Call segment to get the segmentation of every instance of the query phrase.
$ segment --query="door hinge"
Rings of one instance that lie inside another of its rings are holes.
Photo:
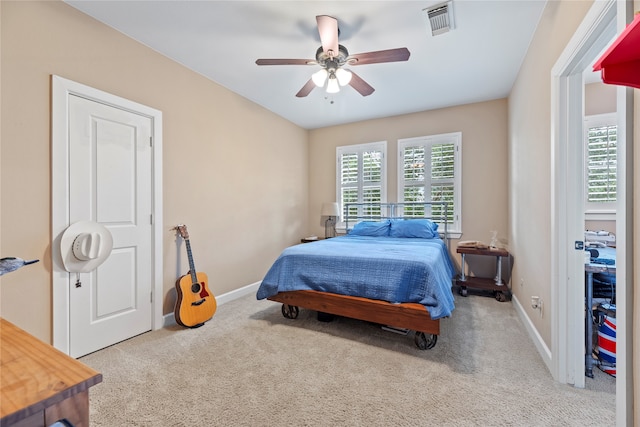
[[[153,147],[153,138],[151,135],[149,138],[150,147]]]
[[[150,303],[153,303],[153,292],[150,292]]]
[[[150,225],[153,225],[154,223],[153,218],[153,214],[150,214]]]

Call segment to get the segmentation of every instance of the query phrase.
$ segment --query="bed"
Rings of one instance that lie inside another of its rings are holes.
[[[433,349],[440,331],[440,319],[449,317],[454,309],[454,298],[451,289],[454,271],[446,241],[446,220],[442,231],[431,214],[435,212],[446,219],[446,204],[437,202],[414,204],[386,204],[372,205],[346,204],[344,209],[347,234],[307,244],[300,244],[285,249],[267,272],[257,292],[257,299],[267,299],[282,303],[282,315],[293,320],[298,316],[300,307],[324,313],[364,320],[402,331],[415,331],[415,342],[419,349]]]

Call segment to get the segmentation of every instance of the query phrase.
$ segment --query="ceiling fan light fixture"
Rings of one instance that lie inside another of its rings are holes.
[[[335,75],[337,79],[340,86],[344,86],[348,84],[351,80],[352,76],[352,74],[350,71],[340,68],[336,70]]]
[[[317,87],[323,87],[328,75],[328,73],[326,69],[323,68],[318,71],[317,72],[312,74],[312,79],[314,83]]]
[[[333,73],[329,75],[326,92],[329,93],[338,93],[340,90],[340,86],[336,77]]]
[[[318,15],[316,18],[321,44],[316,51],[315,60],[305,59],[256,59],[256,64],[260,66],[281,65],[317,65],[321,69],[311,75],[311,77],[294,96],[301,98],[308,96],[315,87],[325,87],[326,93],[332,94],[340,92],[341,86],[349,85],[362,96],[369,96],[376,90],[355,73],[349,70],[342,69],[343,65],[349,66],[407,61],[411,55],[407,47],[367,52],[351,55],[345,47],[338,43],[339,35],[338,22],[336,18],[326,15]],[[432,4],[434,0],[424,0]],[[435,0],[436,3],[442,0]]]

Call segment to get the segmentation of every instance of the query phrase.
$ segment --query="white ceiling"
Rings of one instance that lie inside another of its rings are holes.
[[[514,82],[546,2],[542,0],[453,0],[454,30],[435,37],[431,35],[428,20],[422,10],[442,1],[206,1],[168,0],[122,1],[66,0],[69,4],[238,94],[259,104],[303,128],[310,129],[506,97]],[[411,54],[407,62],[360,65],[353,69],[376,90],[371,96],[363,97],[351,87],[344,87],[338,94],[329,95],[317,87],[305,99],[294,96],[319,66],[313,65],[258,66],[254,62],[259,58],[290,58],[313,59],[320,44],[315,15],[331,15],[338,19],[340,31],[339,41],[353,54],[407,46]]]

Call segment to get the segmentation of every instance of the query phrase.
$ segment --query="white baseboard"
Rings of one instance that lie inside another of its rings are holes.
[[[262,281],[259,281],[234,290],[218,296],[216,296],[216,302],[218,307],[224,304],[242,297],[246,295],[251,293],[255,294],[257,291]],[[163,316],[163,327],[171,326],[176,324],[174,313],[168,313]]]
[[[257,291],[261,283],[261,281],[250,284],[243,287],[226,293],[216,297],[217,304],[222,305],[225,303],[232,301],[251,293],[255,294]]]
[[[552,372],[552,355],[550,350],[527,315],[522,305],[514,294],[512,297],[512,302],[520,319],[523,323],[538,352],[542,358],[550,373]]]

